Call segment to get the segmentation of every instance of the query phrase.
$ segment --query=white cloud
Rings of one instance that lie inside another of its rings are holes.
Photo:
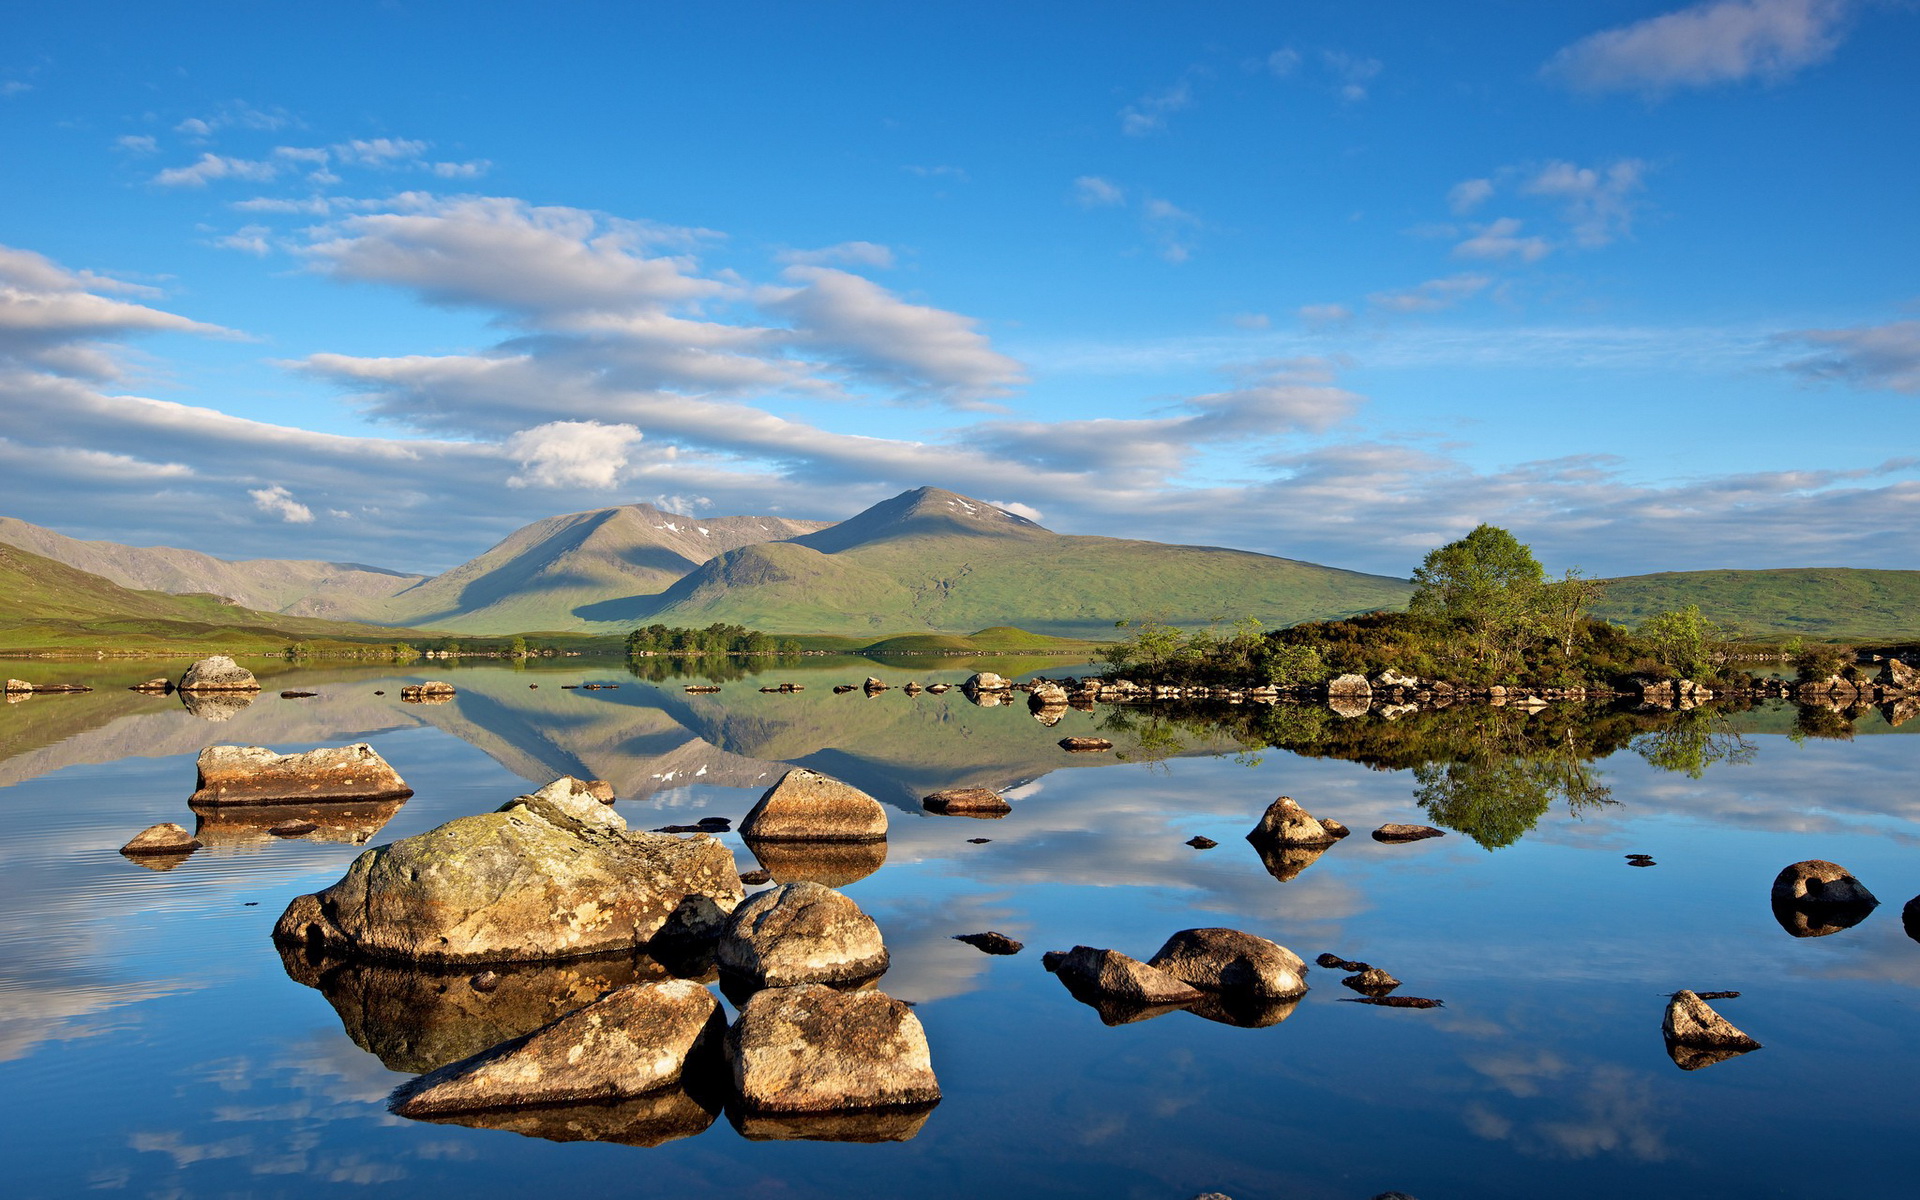
[[[1645,161],[1623,158],[1602,169],[1584,168],[1565,161],[1551,161],[1520,186],[1522,193],[1556,199],[1563,203],[1563,216],[1579,246],[1599,247],[1629,233],[1634,212],[1633,196],[1644,188]]]
[[[1493,282],[1487,275],[1461,274],[1426,281],[1413,288],[1394,292],[1373,293],[1367,298],[1374,307],[1397,313],[1432,312],[1450,308],[1484,291]]]
[[[1830,58],[1840,43],[1852,5],[1846,0],[1712,0],[1635,23],[1595,33],[1559,51],[1542,70],[1584,92],[1635,91],[1656,95],[1680,87],[1705,87],[1756,78],[1775,83]]]
[[[259,182],[272,180],[278,173],[278,167],[271,162],[225,157],[203,152],[200,158],[190,165],[163,169],[152,178],[153,183],[166,187],[205,187],[210,181],[230,178]]]
[[[1302,58],[1300,52],[1290,47],[1286,47],[1274,51],[1268,55],[1265,64],[1267,70],[1275,76],[1284,78],[1293,74],[1301,66]]]
[[[1321,55],[1322,64],[1335,81],[1339,95],[1346,101],[1357,102],[1368,98],[1368,86],[1383,70],[1384,65],[1380,60],[1336,50],[1322,50]]]
[[[1521,236],[1522,223],[1519,219],[1504,217],[1475,228],[1473,235],[1454,246],[1453,252],[1457,257],[1494,260],[1515,259],[1525,262],[1536,262],[1551,252],[1552,246],[1547,240],[1538,236]]]
[[[1141,137],[1164,131],[1167,126],[1167,115],[1188,108],[1192,103],[1191,89],[1185,80],[1167,88],[1147,94],[1120,111],[1122,133],[1131,137]]]
[[[778,257],[779,261],[790,264],[813,265],[839,264],[887,269],[895,266],[895,255],[889,247],[866,241],[851,241],[813,250],[792,250],[781,253]]]
[[[629,450],[643,439],[641,430],[629,424],[608,425],[593,421],[558,421],[520,431],[506,440],[505,451],[521,464],[522,471],[508,478],[508,487],[579,488],[606,490],[616,487],[629,462]]]
[[[115,139],[114,148],[130,154],[143,155],[158,152],[157,140],[152,135],[124,135]]]
[[[1296,310],[1296,314],[1307,326],[1315,328],[1324,328],[1336,326],[1351,320],[1354,314],[1348,306],[1336,303],[1305,305]]]
[[[262,257],[271,252],[272,246],[269,237],[271,231],[267,226],[254,224],[245,226],[231,234],[213,239],[212,244],[222,248],[231,249]]]
[[[30,251],[0,246],[0,362],[13,361],[58,374],[107,379],[119,375],[119,365],[102,341],[130,334],[176,332],[230,337],[230,331],[161,310],[96,294],[102,291],[147,291],[85,272],[71,272]]]
[[[964,168],[948,165],[909,165],[903,168],[907,172],[922,178],[949,178],[962,183],[970,182],[970,175]]]
[[[1122,188],[1108,180],[1097,176],[1079,176],[1074,181],[1073,199],[1083,207],[1103,207],[1125,205],[1126,195]]]
[[[1862,328],[1796,331],[1779,336],[1781,342],[1806,344],[1820,348],[1819,354],[1788,364],[1788,368],[1811,378],[1844,381],[1862,386],[1920,395],[1920,319]]]
[[[381,167],[418,160],[428,147],[428,143],[418,140],[381,137],[372,139],[356,139],[333,145],[332,150],[341,162],[367,166]]]
[[[460,162],[442,161],[425,164],[427,170],[439,178],[456,179],[474,179],[486,174],[493,165],[490,159],[475,159]]]
[[[248,492],[259,511],[290,524],[311,524],[314,519],[311,509],[293,499],[288,489],[279,485],[273,485],[263,489],[253,489]]]
[[[987,503],[1037,523],[1043,522],[1044,518],[1042,511],[1024,503],[990,500]]]
[[[1471,212],[1493,195],[1495,190],[1493,182],[1485,177],[1465,180],[1455,185],[1448,193],[1449,208],[1457,215],[1465,215]]]

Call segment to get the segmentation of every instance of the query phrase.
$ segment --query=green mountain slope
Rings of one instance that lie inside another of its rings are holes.
[[[731,552],[703,565],[659,596],[638,615],[668,624],[701,625],[724,620],[776,632],[895,633],[914,630],[964,632],[1001,624],[1069,638],[1109,636],[1116,620],[1148,617],[1190,626],[1254,615],[1269,626],[1404,605],[1411,586],[1405,581],[1235,550],[1058,534],[985,503],[936,489],[922,487],[817,533]]]
[[[393,637],[396,631],[359,624],[243,609],[211,595],[178,595],[125,588],[110,580],[0,542],[0,649],[73,646],[187,643],[206,646],[279,645],[291,639],[319,637]]]
[[[1796,635],[1816,639],[1883,641],[1914,637],[1920,630],[1920,571],[1835,568],[1669,572],[1613,579],[1595,615],[1633,625],[1650,615],[1696,603],[1705,615],[1743,637],[1788,637]]]
[[[376,611],[382,621],[470,633],[496,633],[538,630],[628,628],[637,606],[626,597],[659,593],[715,555],[755,543],[796,536],[820,529],[822,523],[767,517],[691,518],[636,504],[553,517],[522,528],[485,553],[455,569],[407,588]]]
[[[181,594],[206,593],[252,609],[340,620],[360,620],[376,614],[387,599],[424,579],[420,576],[356,564],[303,560],[224,560],[196,551],[163,547],[135,547],[111,542],[79,540],[12,517],[0,517],[0,542],[104,578],[125,588]]]

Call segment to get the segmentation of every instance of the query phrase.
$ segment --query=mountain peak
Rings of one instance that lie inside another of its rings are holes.
[[[1051,534],[1043,526],[989,503],[936,487],[920,487],[881,502],[837,525],[791,540],[824,553],[835,553],[868,543],[917,536],[953,535],[1031,540]]]

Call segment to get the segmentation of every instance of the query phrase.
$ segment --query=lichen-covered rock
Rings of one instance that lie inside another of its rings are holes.
[[[502,806],[501,812],[520,806],[563,828],[625,830],[627,826],[624,818],[610,808],[593,783],[569,776],[562,776],[532,794],[520,796]]]
[[[943,814],[982,817],[1001,817],[1012,811],[1012,806],[996,792],[983,788],[960,788],[938,791],[923,798],[923,807],[930,811]]]
[[[626,985],[535,1031],[429,1073],[397,1089],[390,1100],[391,1110],[404,1116],[627,1099],[677,1084],[691,1057],[717,1049],[726,1027],[717,998],[704,986],[687,980]]]
[[[1385,996],[1401,986],[1401,981],[1384,970],[1376,967],[1366,967],[1341,980],[1343,986],[1367,996]]]
[[[783,987],[806,983],[847,983],[871,978],[885,971],[889,959],[877,925],[848,897],[816,882],[788,883],[756,894],[735,907],[714,950],[720,970],[738,979],[761,987]]]
[[[200,659],[191,665],[177,684],[177,689],[184,692],[201,691],[260,691],[260,686],[252,671],[238,665],[231,657],[222,655]]]
[[[1325,685],[1326,694],[1330,697],[1345,697],[1349,698],[1370,697],[1372,689],[1371,685],[1363,675],[1349,673],[1332,678]]]
[[[1210,992],[1239,994],[1275,1000],[1307,991],[1305,964],[1297,954],[1267,939],[1229,928],[1214,927],[1183,930],[1171,936],[1148,964],[1194,987]]]
[[[0,687],[0,691],[9,694],[31,694],[35,689],[35,685],[31,682],[15,678],[8,678]]]
[[[443,681],[426,681],[420,684],[403,686],[401,693],[402,702],[419,703],[448,703],[456,693],[454,686]]]
[[[871,796],[849,784],[805,768],[793,768],[761,797],[741,822],[739,832],[745,838],[759,841],[862,842],[883,839],[888,831],[885,808]]]
[[[276,926],[275,937],[284,944],[315,946],[341,955],[428,962],[502,962],[548,960],[639,949],[657,939],[713,937],[743,895],[732,857],[726,847],[708,835],[680,836],[629,831],[610,808],[597,807],[618,824],[592,825],[555,818],[545,808],[515,803],[498,812],[465,817],[362,854],[332,888],[294,899]]]
[[[265,747],[224,745],[206,747],[197,758],[198,783],[189,804],[201,806],[254,805],[299,802],[404,799],[414,792],[369,744],[360,743],[344,747],[321,748],[299,754],[281,755]]]
[[[1304,846],[1327,845],[1338,839],[1335,834],[1288,796],[1280,796],[1271,803],[1256,826],[1247,836],[1248,842],[1284,846]]]
[[[158,855],[184,855],[201,848],[203,844],[194,838],[186,829],[177,823],[167,822],[151,826],[139,833],[121,848],[121,854],[129,856]]]
[[[817,1113],[932,1104],[941,1098],[923,1027],[907,1005],[879,991],[844,992],[818,983],[761,990],[746,1001],[725,1040],[733,1090],[742,1108],[755,1113]]]
[[[1693,991],[1684,990],[1674,994],[1667,1007],[1663,1024],[1663,1034],[1670,1057],[1682,1070],[1695,1070],[1761,1048],[1760,1043],[1730,1023]]]
[[[1066,706],[1068,702],[1068,693],[1061,685],[1048,681],[1036,681],[1029,692],[1029,707],[1035,709]]]
[[[1877,898],[1851,874],[1837,864],[1824,860],[1804,860],[1790,865],[1782,870],[1773,882],[1771,896],[1774,902],[1799,906],[1813,905],[1874,906],[1878,904]]]
[[[1920,691],[1920,669],[1894,657],[1888,657],[1884,662],[1877,681],[1887,690],[1900,693],[1908,693]]]
[[[1011,682],[1001,675],[991,672],[978,672],[971,676],[962,684],[963,690],[970,691],[1005,691],[1011,689]]]
[[[1117,951],[1078,945],[1068,952],[1046,956],[1047,966],[1080,998],[1091,996],[1143,1006],[1182,1005],[1202,999],[1199,990],[1169,973]]]

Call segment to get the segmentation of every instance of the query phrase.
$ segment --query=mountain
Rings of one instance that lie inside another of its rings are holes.
[[[480,556],[444,574],[414,583],[374,610],[381,621],[468,633],[490,633],[591,628],[627,630],[639,606],[633,597],[657,594],[717,555],[757,543],[812,533],[825,528],[822,522],[748,516],[702,519],[668,513],[646,504],[632,504],[553,517],[522,528]]]
[[[301,560],[223,560],[197,551],[162,547],[133,547],[110,542],[75,539],[15,518],[0,517],[0,542],[104,578],[129,589],[175,593],[209,593],[248,608],[304,616],[349,620],[364,618],[378,611],[382,602],[426,577],[357,564]]]
[[[246,609],[211,595],[181,595],[124,588],[114,581],[0,542],[0,646],[14,649],[59,646],[101,646],[111,641],[117,650],[134,641],[185,642],[205,646],[278,645],[298,638],[384,636],[392,631],[364,625]]]
[[[1269,626],[1404,605],[1411,588],[1407,581],[1237,550],[1060,534],[990,504],[936,488],[920,488],[879,504],[842,523],[781,542],[767,542],[720,554],[636,609],[630,619],[696,626],[724,620],[777,632],[872,634],[919,630],[961,632],[999,624],[1064,636],[1092,637],[1110,633],[1117,620],[1150,618],[1189,626],[1253,615]]]
[[[1782,638],[1797,635],[1820,640],[1888,641],[1914,637],[1920,628],[1920,571],[1841,568],[1804,568],[1796,569],[1668,572],[1612,579],[1594,615],[1635,626],[1650,615],[1696,603],[1704,615],[1739,636]]]

